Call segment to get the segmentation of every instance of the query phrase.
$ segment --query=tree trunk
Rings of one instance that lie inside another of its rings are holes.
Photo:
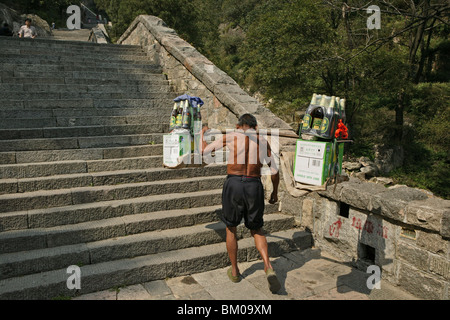
[[[404,101],[405,93],[403,89],[398,95],[397,104],[395,108],[395,123],[394,136],[394,140],[396,144],[400,144],[402,141],[403,134],[404,114]]]

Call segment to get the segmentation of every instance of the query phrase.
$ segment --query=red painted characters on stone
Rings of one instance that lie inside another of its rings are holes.
[[[339,237],[339,231],[342,225],[342,222],[339,218],[337,221],[330,225],[329,230],[329,234],[330,236]]]
[[[376,228],[376,233],[377,235],[386,239],[388,238],[388,228],[379,224],[375,225],[370,221],[366,220],[362,226],[362,222],[360,218],[353,217],[352,220],[352,226],[359,230],[363,230],[368,233],[370,234],[374,233],[374,232]]]

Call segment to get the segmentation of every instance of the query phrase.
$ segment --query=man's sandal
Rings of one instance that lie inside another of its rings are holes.
[[[269,286],[270,291],[273,293],[275,293],[279,291],[281,287],[281,285],[273,269],[269,268],[271,269],[267,269],[266,274],[267,279]]]
[[[240,282],[241,278],[239,273],[237,276],[233,276],[232,273],[232,267],[231,267],[227,270],[227,274],[230,280],[234,283]]]

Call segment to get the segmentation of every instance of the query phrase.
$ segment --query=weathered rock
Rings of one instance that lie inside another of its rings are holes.
[[[366,176],[365,172],[356,172],[354,175],[354,176],[362,181],[365,181],[366,180]]]
[[[445,213],[448,209],[448,204],[450,201],[446,201],[436,198],[432,198],[419,201],[410,201],[407,206],[405,211],[406,215],[406,222],[411,224],[432,230],[437,232],[441,231],[441,227],[445,227],[444,226],[445,221],[443,221]],[[413,189],[418,192],[420,191]]]
[[[403,221],[405,218],[406,212],[405,212],[407,204],[412,201],[417,200],[424,200],[428,198],[426,194],[418,190],[412,188],[404,187],[398,188],[392,188],[384,189],[385,191],[381,193],[375,195],[371,198],[371,202],[369,207],[369,211],[380,214],[398,221]]]
[[[343,162],[342,167],[344,169],[346,169],[350,171],[354,171],[360,169],[362,165],[358,162]]]
[[[376,175],[377,173],[377,168],[373,165],[368,165],[370,166],[365,166],[360,169],[361,172],[365,173],[365,176],[368,177],[372,177]]]
[[[50,27],[47,22],[38,16],[33,14],[20,14],[16,11],[10,8],[5,5],[0,3],[0,24],[5,22],[9,25],[10,29],[12,29],[14,36],[17,36],[19,29],[23,25],[26,18],[30,18],[32,21],[32,26],[34,26],[39,37],[47,37],[51,35]]]
[[[444,211],[442,219],[442,223],[441,230],[440,232],[442,236],[448,239],[450,239],[450,211],[448,207],[447,210]]]
[[[374,163],[367,157],[360,157],[358,160],[358,162],[362,164],[364,166],[366,166],[372,163]]]
[[[368,181],[372,182],[385,185],[386,186],[393,184],[393,180],[391,178],[383,177],[373,177]]]
[[[399,146],[395,146],[387,149],[384,145],[375,145],[375,164],[380,172],[384,174],[388,173],[394,169],[402,166],[404,159],[404,152],[403,147]]]
[[[399,274],[399,285],[403,288],[410,292],[414,292],[416,296],[420,297],[424,299],[442,299],[444,294],[445,282],[437,280],[426,273],[420,271],[406,263],[401,263]]]

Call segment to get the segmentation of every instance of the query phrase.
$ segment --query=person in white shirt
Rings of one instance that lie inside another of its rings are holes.
[[[19,30],[19,37],[22,38],[34,38],[38,35],[34,26],[31,26],[31,19],[27,18],[25,21],[25,25],[21,26],[21,27]]]

